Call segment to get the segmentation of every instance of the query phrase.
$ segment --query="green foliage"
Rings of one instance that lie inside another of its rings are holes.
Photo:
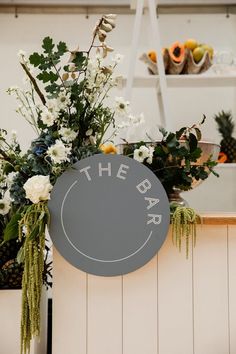
[[[37,75],[37,78],[43,82],[43,83],[50,82],[52,83],[58,80],[58,75],[54,73],[51,71],[48,72],[46,71],[43,72]]]
[[[45,37],[43,40],[42,48],[43,48],[45,53],[50,54],[52,54],[52,51],[55,45],[54,46],[52,38],[48,37]]]
[[[60,69],[57,69],[56,66],[60,61],[61,57],[68,52],[66,43],[60,41],[56,46],[56,50],[54,52],[55,45],[51,37],[44,37],[42,47],[44,50],[42,55],[36,52],[32,54],[29,58],[30,62],[33,66],[38,68],[41,72],[37,76],[38,79],[44,83],[51,83],[45,87],[46,91],[52,93],[59,92],[62,83],[56,84],[55,83],[60,77]]]
[[[127,144],[124,150],[124,154],[133,157],[134,150],[139,148],[143,145],[149,146],[153,144],[154,148],[153,159],[151,165],[144,159],[144,164],[154,172],[161,182],[166,190],[167,194],[173,193],[173,187],[186,191],[190,189],[194,180],[203,180],[207,178],[210,172],[212,172],[217,176],[218,176],[213,170],[213,168],[217,163],[210,158],[205,162],[199,166],[198,159],[202,156],[202,151],[198,144],[198,143],[201,138],[201,132],[199,127],[194,125],[192,128],[184,127],[175,132],[167,132],[163,129],[160,130],[163,136],[162,141],[155,143],[150,143],[140,142],[136,144]],[[204,122],[205,117],[202,122]]]

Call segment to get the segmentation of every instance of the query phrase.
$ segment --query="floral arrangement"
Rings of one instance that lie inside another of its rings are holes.
[[[95,26],[89,50],[69,50],[65,42],[54,43],[51,37],[44,38],[42,45],[42,53],[34,53],[28,57],[23,51],[19,51],[20,63],[26,75],[28,86],[26,91],[15,87],[8,88],[8,93],[15,96],[19,104],[17,112],[25,118],[35,131],[36,136],[26,153],[22,152],[15,133],[10,137],[5,130],[0,130],[0,173],[1,183],[0,218],[1,232],[3,236],[3,245],[13,242],[18,246],[14,255],[17,259],[23,272],[22,281],[21,353],[24,354],[30,351],[30,343],[32,338],[39,335],[40,327],[40,301],[43,281],[47,282],[46,274],[50,274],[50,267],[45,260],[45,234],[50,215],[47,206],[47,202],[50,198],[50,193],[58,177],[80,159],[98,153],[116,153],[117,149],[112,143],[113,139],[120,129],[133,125],[140,124],[143,120],[143,116],[133,116],[128,103],[123,97],[116,97],[113,107],[105,105],[110,89],[117,85],[117,80],[114,76],[114,70],[123,57],[118,53],[108,62],[107,55],[114,50],[105,41],[109,32],[115,28],[115,15],[111,14],[102,17]]]
[[[122,57],[119,53],[109,61],[107,57],[113,50],[106,42],[107,36],[115,27],[115,14],[103,15],[95,27],[88,50],[70,50],[64,42],[54,43],[51,37],[44,38],[41,53],[36,52],[27,57],[23,50],[19,52],[20,64],[26,76],[28,85],[26,91],[13,86],[8,89],[8,93],[15,96],[19,104],[17,112],[25,118],[35,131],[36,137],[26,152],[22,152],[15,133],[10,135],[4,130],[0,129],[0,229],[2,236],[2,248],[12,243],[17,247],[12,258],[16,258],[22,277],[21,354],[29,353],[31,340],[34,336],[38,336],[40,331],[40,301],[43,283],[49,284],[51,264],[47,262],[48,247],[45,243],[46,228],[50,218],[47,202],[50,198],[50,193],[58,177],[81,159],[97,153],[117,153],[117,149],[113,144],[113,140],[120,129],[143,123],[143,114],[136,116],[132,113],[128,103],[123,97],[116,97],[112,108],[105,103],[110,90],[117,85],[117,79],[113,74]],[[163,140],[157,144],[149,143],[126,144],[123,153],[143,163],[155,173],[169,194],[174,185],[183,190],[191,189],[192,179],[205,179],[215,164],[210,158],[202,166],[194,165],[201,153],[198,143],[200,139],[200,128],[195,126],[191,128],[183,128],[175,133],[168,133],[162,130]],[[195,215],[188,211],[188,215],[179,213],[174,220],[195,224]],[[184,227],[188,237],[192,229]],[[182,238],[176,237],[175,241],[178,245]],[[181,138],[185,139],[184,145],[180,143]],[[177,224],[175,229],[182,234]]]

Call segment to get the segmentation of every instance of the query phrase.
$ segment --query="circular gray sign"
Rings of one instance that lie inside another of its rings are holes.
[[[71,170],[65,172],[57,181],[53,189],[49,206],[51,214],[50,235],[55,246],[64,258],[74,266],[86,272],[97,275],[110,276],[125,274],[142,266],[154,256],[161,246],[167,235],[170,219],[169,201],[162,185],[155,175],[144,165],[130,158],[119,155],[110,155],[98,154],[80,161],[75,164]]]

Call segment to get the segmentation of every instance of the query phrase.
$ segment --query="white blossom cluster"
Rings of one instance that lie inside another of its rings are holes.
[[[41,107],[41,111],[40,118],[43,123],[48,127],[53,126],[59,117],[60,110],[61,111],[66,111],[70,105],[71,103],[70,96],[70,92],[65,90],[62,90],[59,94],[57,98],[49,99],[47,100],[46,105]]]

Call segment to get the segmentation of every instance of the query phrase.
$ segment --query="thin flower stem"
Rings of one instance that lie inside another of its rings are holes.
[[[21,65],[23,69],[29,78],[32,83],[34,87],[34,88],[43,104],[44,105],[46,105],[46,100],[43,94],[39,88],[36,81],[32,75],[31,74],[27,67],[24,63],[21,63]]]

